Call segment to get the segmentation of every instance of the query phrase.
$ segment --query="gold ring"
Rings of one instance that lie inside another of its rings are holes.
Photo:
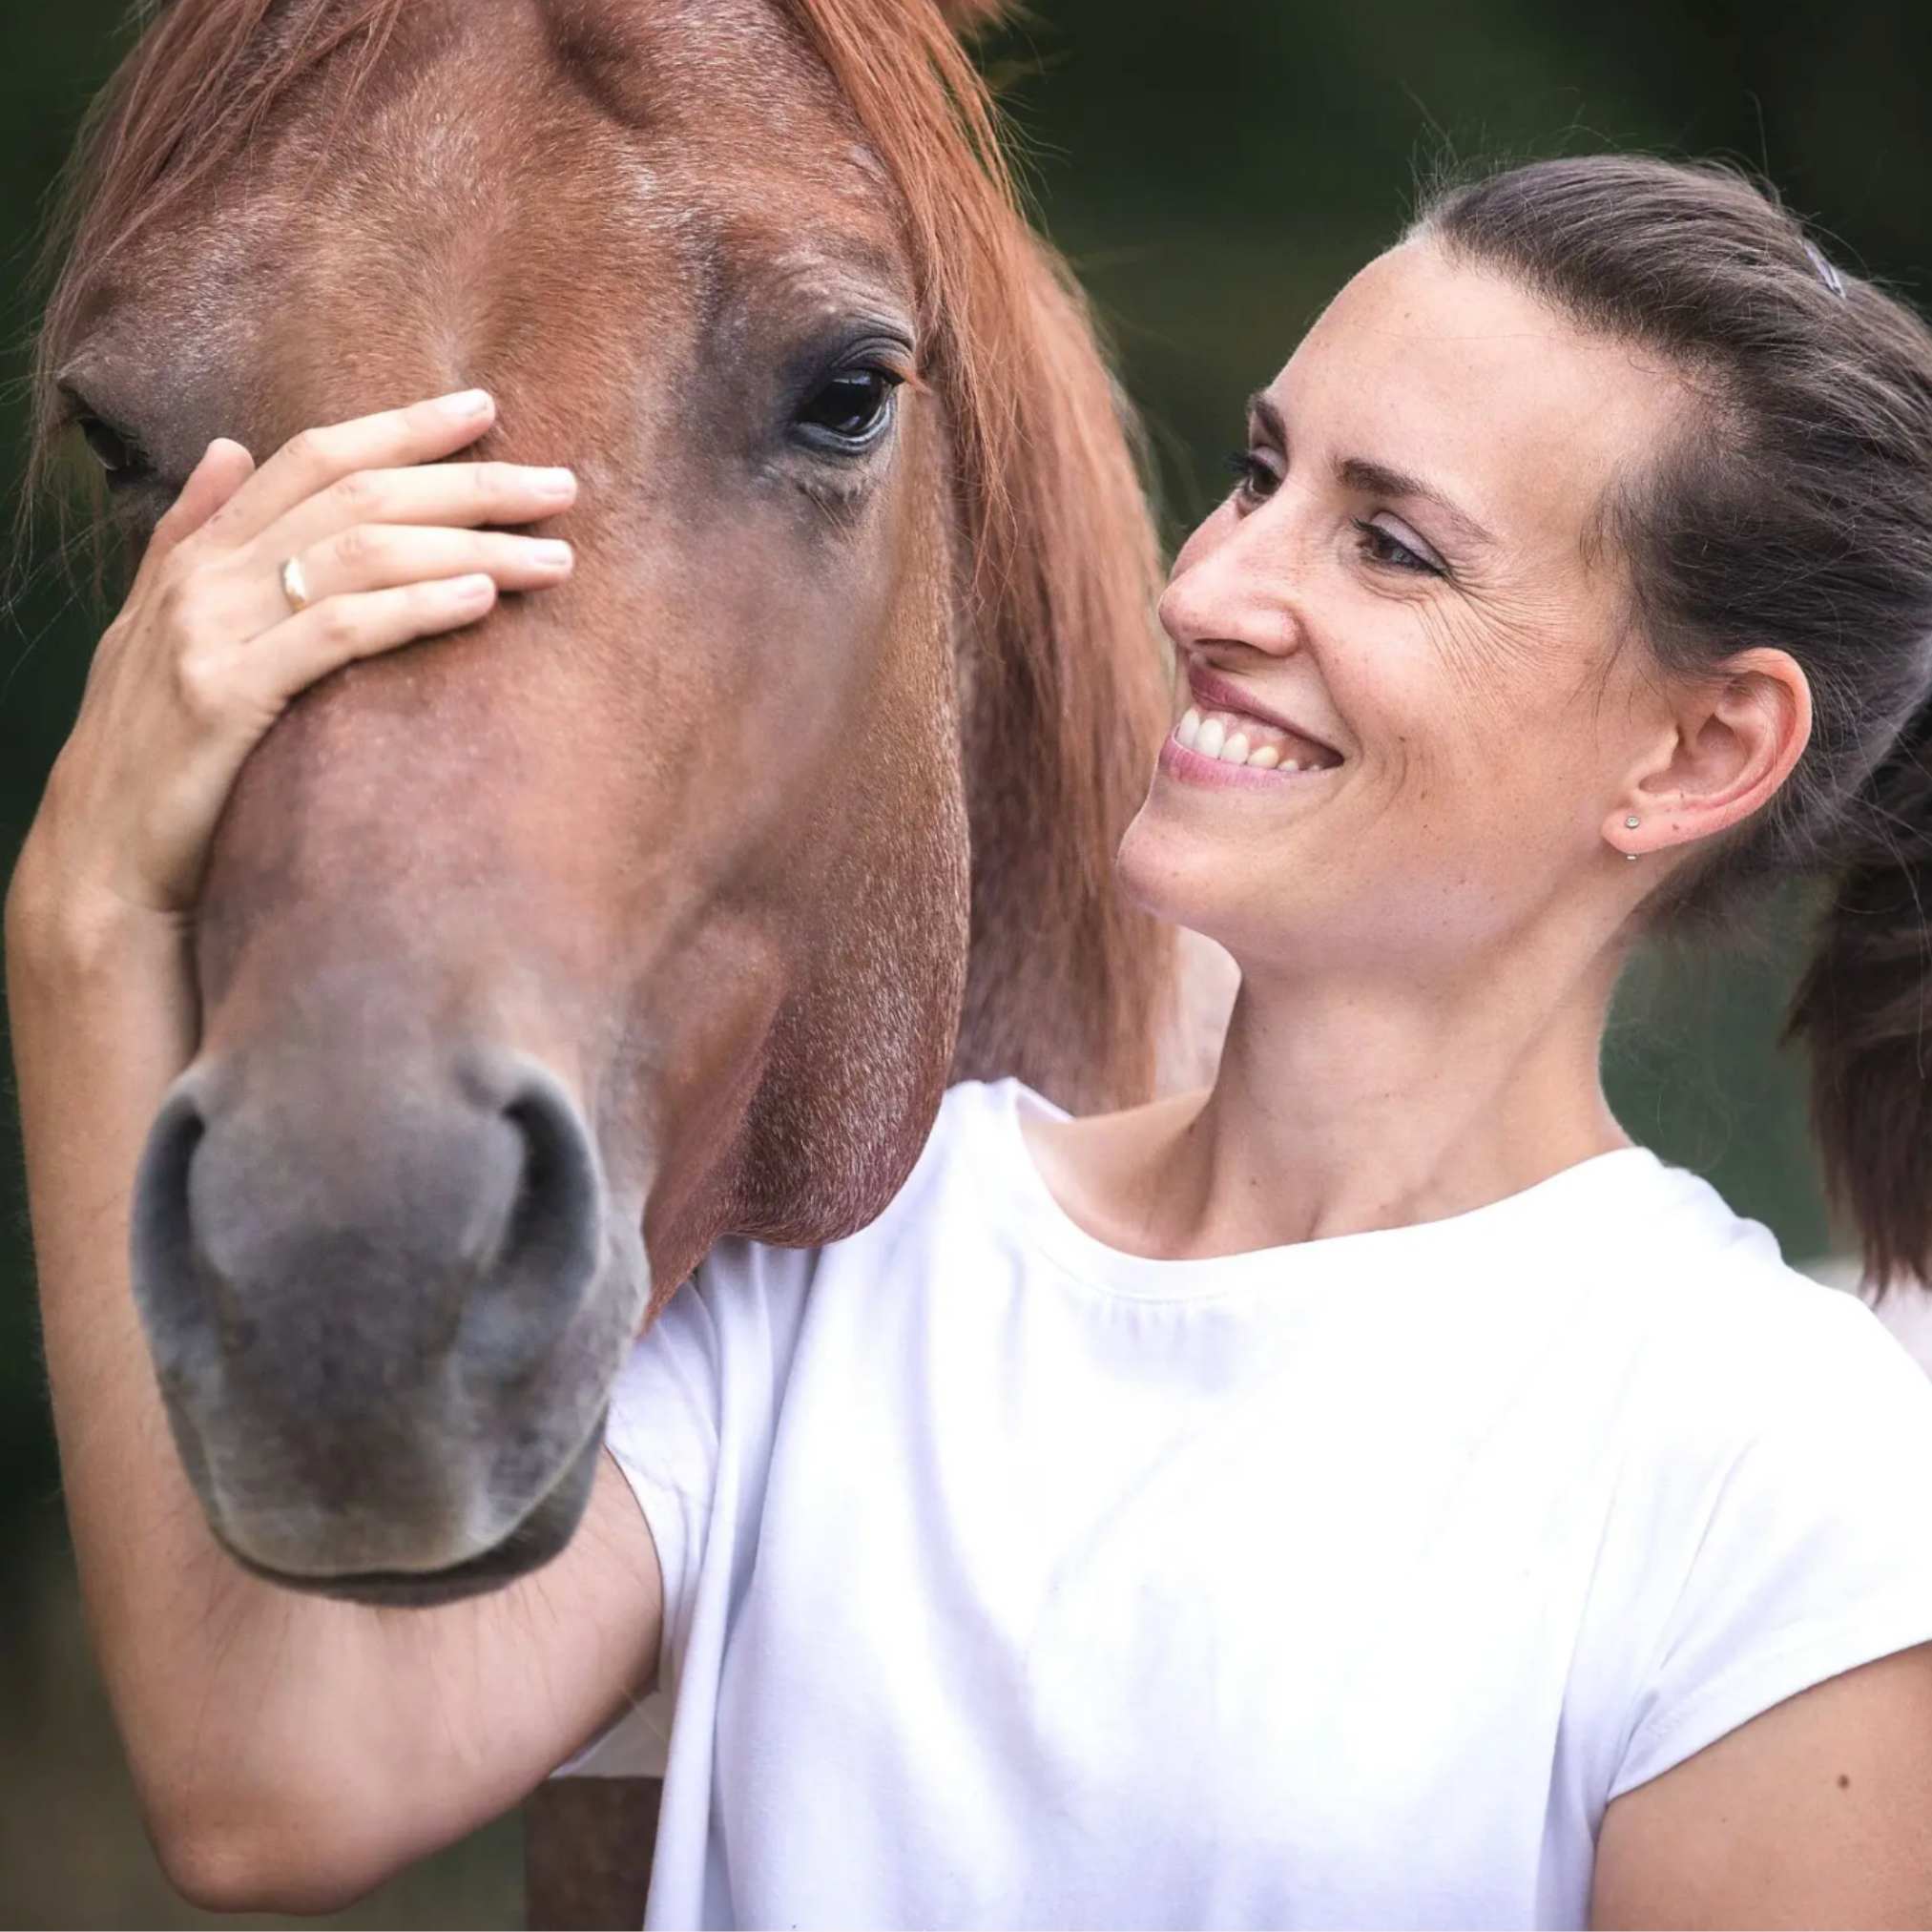
[[[299,557],[291,556],[280,567],[280,582],[286,598],[293,611],[299,614],[310,606],[312,601]]]

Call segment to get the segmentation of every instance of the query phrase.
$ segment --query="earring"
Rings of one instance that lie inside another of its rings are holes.
[[[1640,819],[1635,815],[1631,815],[1626,818],[1625,824],[1628,829],[1638,829],[1641,822]],[[1640,855],[1635,852],[1630,852],[1625,855],[1628,861],[1634,862]]]

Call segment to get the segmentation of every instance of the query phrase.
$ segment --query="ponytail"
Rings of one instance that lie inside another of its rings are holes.
[[[1589,331],[1638,346],[1682,372],[1703,405],[1606,505],[1605,531],[1629,566],[1631,609],[1663,675],[1705,681],[1748,649],[1781,649],[1806,673],[1814,703],[1811,740],[1782,787],[1751,822],[1667,876],[1639,912],[1650,932],[1720,938],[1773,881],[1837,875],[1837,890],[1787,1021],[1785,1038],[1803,1038],[1812,1061],[1814,1123],[1832,1202],[1856,1220],[1878,1294],[1914,1276],[1932,1284],[1932,331],[1911,307],[1871,280],[1834,267],[1776,196],[1734,169],[1629,156],[1584,156],[1530,163],[1436,192],[1413,230],[1527,288]]]
[[[1812,1066],[1812,1117],[1831,1201],[1857,1222],[1874,1300],[1910,1277],[1932,1284],[1932,695],[1927,697],[1868,782],[1859,805],[1867,843],[1845,869],[1819,928],[1818,946],[1791,1005],[1784,1038],[1804,1040]]]

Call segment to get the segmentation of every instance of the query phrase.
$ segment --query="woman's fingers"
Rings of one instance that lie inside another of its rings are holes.
[[[495,604],[499,587],[489,574],[476,574],[330,597],[291,617],[232,654],[229,675],[259,709],[272,716],[303,689],[344,664],[388,652],[405,643],[455,630],[482,618]]]
[[[364,530],[386,525],[441,526],[461,529],[488,525],[527,525],[558,514],[573,502],[577,484],[571,471],[493,462],[433,464],[412,468],[359,470],[348,475],[289,510],[236,555],[238,564],[251,560],[275,571],[289,555],[303,555],[331,539],[345,540]]]
[[[311,599],[486,573],[502,589],[538,588],[553,583],[571,570],[575,553],[568,542],[444,526],[358,525],[300,555]]]
[[[492,609],[501,589],[535,592],[565,581],[572,569],[570,547],[483,525],[528,525],[569,507],[576,487],[571,473],[446,459],[474,441],[494,419],[488,397],[437,401],[302,434],[257,470],[246,448],[225,438],[212,444],[157,527],[130,596],[94,653],[75,726],[56,763],[31,837],[51,853],[49,876],[71,881],[73,892],[176,917],[194,906],[214,829],[242,762],[297,694],[348,662],[475,623]],[[301,564],[306,607],[292,612],[281,575],[291,556]]]
[[[210,541],[230,548],[250,542],[289,510],[357,471],[424,463],[447,456],[475,441],[493,420],[494,403],[484,391],[467,391],[335,425],[304,430],[280,448],[204,526]]]
[[[508,533],[434,526],[364,524],[293,553],[311,604],[353,594],[487,573],[502,591],[535,592],[562,582],[573,569],[574,553],[569,543]],[[224,604],[225,627],[237,636],[257,637],[289,619],[292,613],[279,567],[252,549],[222,568],[229,587]]]
[[[157,568],[181,542],[204,527],[210,518],[231,501],[256,471],[253,457],[243,446],[230,439],[217,438],[208,447],[175,500],[157,523],[142,560],[143,572]]]
[[[243,445],[219,437],[211,444],[172,504],[158,521],[135,572],[127,606],[100,640],[89,663],[85,690],[90,695],[140,632],[138,617],[146,605],[161,594],[169,561],[245,483],[256,466]]]

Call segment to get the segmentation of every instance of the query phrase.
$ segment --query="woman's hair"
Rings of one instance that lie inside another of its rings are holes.
[[[1735,170],[1624,155],[1541,161],[1431,190],[1412,229],[1459,260],[1497,271],[1589,329],[1663,354],[1686,381],[1686,413],[1667,447],[1610,488],[1595,530],[1628,560],[1631,623],[1667,674],[1700,676],[1750,647],[1782,648],[1804,669],[1814,699],[1813,737],[1791,777],[1766,807],[1679,871],[1646,908],[1654,929],[1708,931],[1730,920],[1744,899],[1779,879],[1828,876],[1835,886],[1786,1026],[1811,1051],[1813,1116],[1831,1195],[1858,1219],[1868,1275],[1880,1293],[1901,1273],[1932,1279],[1932,332],[1905,303],[1830,261],[1773,196]]]

